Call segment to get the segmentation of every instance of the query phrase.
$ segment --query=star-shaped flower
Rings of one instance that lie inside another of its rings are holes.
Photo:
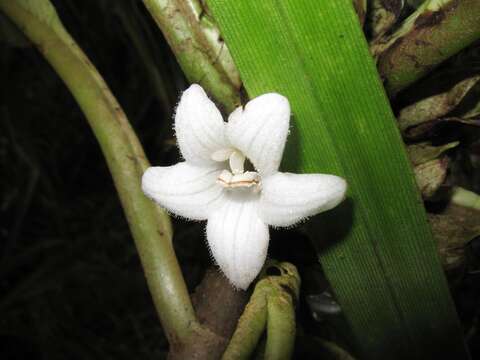
[[[275,93],[264,94],[248,102],[245,107],[239,107],[228,117],[228,123],[224,122],[219,111],[199,85],[192,85],[182,95],[175,117],[175,128],[179,149],[185,161],[169,167],[151,167],[143,174],[142,185],[144,193],[170,212],[192,220],[207,220],[207,240],[216,263],[235,287],[246,289],[260,271],[266,258],[269,239],[268,225],[276,227],[288,227],[308,217],[335,207],[345,198],[346,181],[338,176],[321,174],[301,174],[283,173],[278,171],[289,129],[290,108],[287,98]],[[250,160],[250,169],[246,169],[246,159]]]

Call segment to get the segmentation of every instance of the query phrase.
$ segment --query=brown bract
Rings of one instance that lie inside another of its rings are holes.
[[[387,91],[393,96],[429,72],[439,64],[448,58],[467,46],[480,37],[480,2],[476,0],[453,0],[449,1],[428,1],[409,17],[397,31],[390,36],[379,39],[372,44],[371,49],[377,60],[380,75],[384,78]]]

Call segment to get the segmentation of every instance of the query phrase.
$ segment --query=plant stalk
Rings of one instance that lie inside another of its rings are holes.
[[[69,89],[84,113],[99,143],[110,170],[138,250],[150,291],[156,308],[167,336],[171,344],[182,342],[192,334],[192,328],[196,323],[195,315],[183,277],[171,243],[172,232],[169,216],[145,197],[141,190],[141,174],[149,165],[142,148],[124,113],[101,76],[80,48],[64,28],[54,8],[48,0],[0,0],[0,10],[10,17],[35,45],[61,78]]]

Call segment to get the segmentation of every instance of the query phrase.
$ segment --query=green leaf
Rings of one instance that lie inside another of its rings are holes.
[[[462,359],[466,357],[462,334],[414,179],[395,121],[350,0],[325,1],[261,0],[209,0],[208,4],[228,45],[248,93],[252,97],[271,91],[279,92],[289,98],[294,116],[286,155],[285,170],[331,173],[345,177],[349,184],[349,197],[341,207],[317,218],[314,236],[324,245],[320,254],[321,261],[354,334],[358,351],[365,359],[449,358]]]

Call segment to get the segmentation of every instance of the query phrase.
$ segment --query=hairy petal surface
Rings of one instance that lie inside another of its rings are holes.
[[[280,172],[263,179],[261,196],[259,208],[259,214],[263,221],[268,224],[274,226],[290,226],[306,218],[327,210],[331,209],[339,204],[345,197],[347,186],[346,181],[340,177],[334,175],[318,174],[303,174],[281,173]]]
[[[193,84],[184,92],[176,111],[175,120],[175,129],[179,148],[184,159],[196,165],[209,165],[215,163],[211,157],[214,152],[227,147],[225,135],[225,124],[219,111],[213,102],[210,100],[205,92],[199,85]]]
[[[258,97],[250,101],[246,104],[245,108],[239,107],[229,116],[227,127],[227,136],[230,143],[246,155],[261,175],[266,176],[273,174],[277,171],[282,157],[289,128],[290,108],[288,100],[279,94],[269,93]]]
[[[231,283],[237,288],[246,289],[259,273],[264,263],[267,253],[269,238],[268,226],[258,217],[258,203],[257,199],[238,196],[232,193],[227,198],[222,207],[215,211],[209,216],[207,226],[207,240],[214,259]]]
[[[217,207],[222,201],[224,189],[214,182],[222,170],[217,167],[200,167],[192,165],[186,162],[182,162],[175,165],[166,167],[151,167],[146,170],[142,178],[142,189],[145,194],[171,213],[193,220],[203,220],[207,219],[210,209]]]

